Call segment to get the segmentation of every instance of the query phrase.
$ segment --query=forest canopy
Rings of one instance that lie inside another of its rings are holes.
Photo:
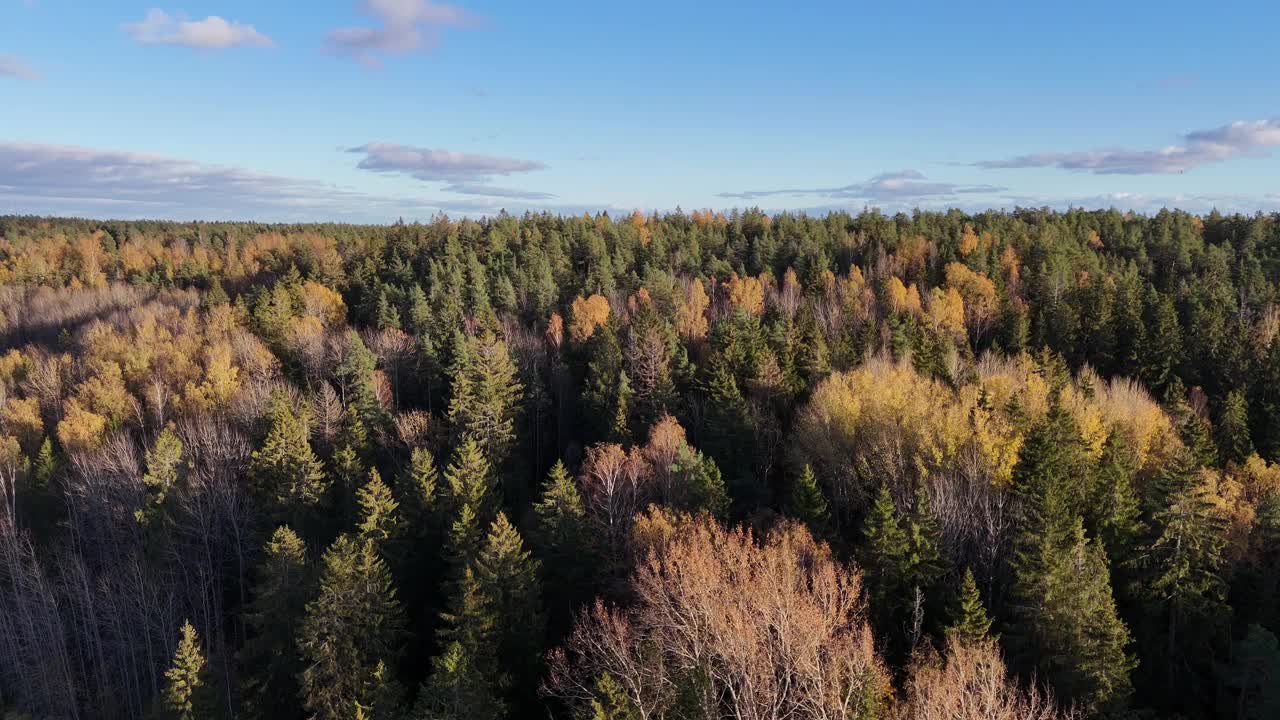
[[[804,215],[759,212],[497,217],[381,226],[134,222],[0,216],[0,708],[13,717],[675,720],[681,718],[1040,720],[1093,717],[1280,718],[1280,216],[1023,209],[1010,212]]]

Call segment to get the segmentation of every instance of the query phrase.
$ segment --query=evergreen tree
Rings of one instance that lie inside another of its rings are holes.
[[[473,338],[458,337],[455,341],[457,349],[452,370],[452,394],[448,411],[448,420],[455,440],[471,439],[495,468],[503,468],[515,440],[515,422],[523,389],[518,377],[518,371],[505,342],[491,334]]]
[[[600,550],[590,526],[577,485],[569,475],[562,462],[557,462],[549,473],[540,499],[533,507],[535,519],[531,540],[545,570],[547,604],[554,634],[567,630],[572,611],[592,595],[600,560]]]
[[[323,465],[312,449],[309,441],[308,416],[294,412],[282,396],[278,396],[273,401],[270,413],[270,428],[262,446],[251,454],[250,475],[253,485],[266,506],[272,509],[273,517],[288,521],[293,526],[307,529],[328,488]]]
[[[1247,402],[1243,392],[1236,390],[1228,394],[1218,421],[1215,436],[1221,460],[1225,463],[1240,465],[1254,452],[1250,434]]]
[[[476,669],[463,644],[455,641],[448,644],[443,653],[432,661],[432,673],[421,691],[413,713],[414,720],[496,720],[504,716],[504,708],[487,678]]]
[[[483,529],[496,515],[498,505],[489,464],[475,440],[467,438],[457,450],[454,460],[445,472],[445,484],[447,504],[453,518],[448,534],[445,550],[455,578],[471,563],[478,554],[483,536]]]
[[[1133,485],[1133,480],[1137,473],[1137,460],[1122,432],[1113,431],[1108,436],[1098,463],[1094,485],[1094,494],[1089,503],[1086,514],[1087,525],[1103,543],[1114,570],[1121,563],[1131,563],[1142,528],[1141,514],[1138,497]]]
[[[238,657],[244,672],[244,692],[246,709],[250,716],[261,718],[286,718],[296,716],[298,692],[297,678],[302,666],[293,643],[311,591],[306,546],[294,531],[282,525],[275,532],[264,548],[264,559],[258,571],[258,581],[254,588],[254,597],[244,615],[249,636]]]
[[[1189,708],[1202,704],[1212,693],[1202,685],[1203,672],[1221,646],[1231,613],[1225,603],[1225,585],[1222,575],[1225,524],[1203,488],[1199,468],[1188,450],[1176,454],[1151,484],[1146,504],[1148,533],[1136,594],[1144,600],[1145,609],[1142,638],[1148,679],[1169,703],[1180,703]]]
[[[489,640],[502,664],[497,684],[514,703],[530,706],[535,698],[536,683],[540,673],[540,652],[545,624],[539,579],[540,563],[529,555],[518,532],[502,512],[491,525],[483,548],[475,563],[475,574],[483,600],[483,611],[492,617],[493,638]]]
[[[361,510],[362,520],[358,528],[360,537],[364,540],[374,543],[381,551],[385,552],[388,544],[398,535],[400,520],[398,510],[399,506],[390,489],[382,480],[379,472],[375,469],[370,472],[369,482],[359,491],[358,500]]]
[[[1131,640],[1128,629],[1118,615],[1112,592],[1105,553],[1098,543],[1086,539],[1082,523],[1078,519],[1065,541],[1045,537],[1038,546],[1035,566],[1041,575],[1032,574],[1023,563],[1015,579],[1013,616],[1017,625],[1010,626],[1010,637],[1024,666],[1036,669],[1063,698],[1079,703],[1088,713],[1123,709],[1132,691],[1130,675],[1137,663],[1126,650]]]
[[[182,467],[183,444],[171,428],[166,427],[157,437],[151,449],[146,452],[145,459],[147,469],[142,478],[146,493],[145,506],[136,512],[137,519],[144,524],[149,524],[157,518],[168,495],[178,484]]]
[[[956,635],[962,643],[971,644],[985,640],[989,637],[992,621],[983,604],[971,569],[966,568],[951,615],[951,623],[946,630],[947,635]]]
[[[384,427],[387,420],[387,416],[378,398],[374,383],[374,374],[377,368],[377,357],[368,348],[355,330],[349,330],[345,338],[347,345],[346,351],[336,370],[341,386],[344,404],[353,408],[365,428],[376,431]]]
[[[1163,395],[1172,380],[1176,377],[1183,360],[1183,346],[1181,329],[1172,299],[1149,286],[1144,301],[1144,323],[1145,331],[1139,351],[1140,376],[1156,395]]]
[[[305,663],[300,677],[301,695],[305,707],[317,720],[338,720],[350,717],[358,703],[366,707],[375,707],[379,698],[377,675],[380,667],[396,659],[399,653],[403,626],[402,612],[391,575],[373,544],[344,534],[324,553],[317,595],[307,605],[298,636],[298,647]]]
[[[1240,720],[1269,720],[1280,716],[1280,643],[1272,632],[1258,624],[1250,624],[1243,639],[1235,643],[1231,656],[1231,662],[1218,670],[1222,683],[1228,692],[1224,702],[1220,702],[1220,717],[1234,717]]]
[[[167,717],[177,720],[202,720],[215,717],[215,704],[204,655],[195,628],[186,620],[180,630],[180,639],[170,667],[165,673],[166,683],[162,696],[163,704]]]
[[[914,598],[907,598],[910,569],[909,560],[910,547],[907,533],[902,527],[899,514],[887,486],[882,484],[864,526],[862,547],[859,556],[868,589],[868,605],[880,632],[898,638],[903,631],[907,606]]]
[[[597,678],[595,686],[595,692],[591,702],[589,715],[584,716],[580,720],[640,720],[640,714],[620,683],[607,672]]]
[[[787,515],[804,523],[816,538],[827,539],[831,538],[832,522],[828,504],[819,486],[812,468],[806,463],[800,476],[792,486],[785,509]]]

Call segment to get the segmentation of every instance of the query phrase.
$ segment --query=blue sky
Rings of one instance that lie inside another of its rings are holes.
[[[0,0],[0,212],[122,217],[386,221],[525,209],[558,211],[758,207],[777,209],[1060,206],[1248,210],[1280,210],[1280,53],[1273,48],[1280,7],[1273,2],[1224,3],[1138,2],[1017,3],[677,2],[624,3],[394,0],[317,0],[307,3],[213,0],[176,4]]]

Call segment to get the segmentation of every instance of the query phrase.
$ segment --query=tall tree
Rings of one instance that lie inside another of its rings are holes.
[[[269,414],[270,428],[262,446],[251,454],[250,477],[254,488],[275,517],[297,528],[309,528],[315,518],[315,511],[327,492],[328,485],[323,466],[310,445],[307,415],[294,412],[282,395],[273,399]]]
[[[215,705],[205,657],[196,631],[190,622],[186,620],[180,630],[180,639],[170,667],[165,673],[166,683],[162,698],[167,716],[176,720],[204,720],[215,717]]]
[[[373,543],[343,535],[324,553],[317,595],[307,605],[298,636],[298,647],[305,662],[300,681],[303,706],[318,720],[344,720],[353,714],[358,704],[366,708],[375,707],[383,696],[378,679],[379,670],[397,659],[401,648],[403,625],[402,612],[391,575]]]
[[[244,690],[246,710],[251,717],[268,718],[297,717],[298,677],[302,667],[294,642],[311,590],[311,581],[305,544],[292,529],[281,525],[264,547],[264,558],[258,570],[258,581],[254,587],[254,597],[244,615],[249,636],[238,657],[244,672]]]
[[[522,390],[517,367],[511,356],[506,343],[491,333],[469,339],[460,335],[455,342],[457,348],[452,369],[452,394],[448,411],[448,420],[456,440],[471,438],[496,469],[503,467],[515,440],[515,422]]]

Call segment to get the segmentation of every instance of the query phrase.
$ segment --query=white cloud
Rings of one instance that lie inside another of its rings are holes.
[[[446,204],[425,199],[381,196],[350,190],[326,183],[263,174],[237,168],[205,164],[155,155],[48,144],[0,142],[0,206],[12,211],[37,214],[81,214],[99,216],[180,219],[249,219],[302,221],[352,217],[388,220],[402,214],[429,215],[432,208],[442,208]]]
[[[172,15],[160,9],[152,8],[141,22],[123,24],[122,29],[139,43],[145,45],[172,45],[198,49],[223,49],[235,47],[273,47],[274,43],[271,38],[261,33],[253,26],[234,21],[228,21],[218,16],[209,16],[202,20],[189,20],[180,15]]]
[[[489,182],[496,176],[508,176],[513,174],[546,169],[543,163],[504,157],[409,146],[391,143],[372,142],[358,147],[350,148],[347,152],[364,155],[357,168],[382,173],[404,174],[425,182],[444,182],[444,191],[462,194],[530,200],[544,200],[556,197],[547,193],[491,186]]]
[[[987,185],[966,185],[928,180],[922,173],[913,169],[879,174],[866,181],[833,188],[789,189],[720,193],[718,197],[734,199],[751,200],[775,196],[815,196],[830,199],[859,200],[905,204],[926,200],[937,201],[956,198],[963,195],[988,194],[1001,192],[1003,188]]]
[[[29,80],[33,80],[38,77],[37,73],[31,68],[17,57],[12,55],[0,54],[0,77],[10,77]]]
[[[1216,128],[1193,131],[1184,135],[1182,143],[1155,150],[1106,149],[1091,151],[1034,153],[1001,160],[976,161],[975,166],[990,169],[1016,169],[1046,167],[1099,174],[1177,174],[1205,165],[1240,156],[1265,154],[1267,148],[1280,145],[1280,119],[1239,121]]]
[[[380,21],[380,27],[346,27],[333,30],[327,35],[327,44],[334,51],[351,56],[369,67],[381,67],[380,53],[404,54],[418,50],[431,50],[438,44],[442,29],[474,27],[480,23],[479,18],[456,6],[427,0],[365,0],[361,6],[362,11]]]

